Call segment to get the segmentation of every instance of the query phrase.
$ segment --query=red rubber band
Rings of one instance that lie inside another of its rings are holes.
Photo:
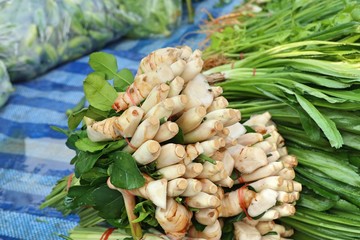
[[[117,101],[116,103],[116,99],[112,106],[113,109],[117,111],[121,110],[120,109],[120,105]]]
[[[238,193],[239,203],[241,208],[249,220],[251,220],[252,219],[248,213],[246,207],[244,200],[244,196],[243,192],[244,188],[245,188],[249,185],[248,184],[244,184],[243,186],[238,189]]]
[[[127,138],[124,138],[128,145],[129,146],[133,149],[136,150],[138,149],[133,145],[131,143]]]
[[[256,74],[256,68],[253,68],[253,76],[257,75]]]
[[[108,240],[109,237],[116,228],[108,228],[102,235],[100,239],[101,240]]]
[[[244,58],[244,53],[241,52],[240,55],[240,59],[243,60]]]
[[[74,174],[73,173],[69,175],[67,182],[67,186],[66,191],[69,191],[69,189],[71,186],[72,179]]]
[[[238,177],[239,184],[240,183],[244,183],[245,181],[241,175],[240,177]]]
[[[126,93],[130,99],[131,103],[135,106],[137,105],[134,100],[130,92],[130,86],[129,86],[126,91]]]

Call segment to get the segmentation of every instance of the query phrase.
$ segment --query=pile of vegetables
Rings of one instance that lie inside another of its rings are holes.
[[[222,96],[223,88],[210,86],[205,76],[201,74],[203,63],[200,51],[185,47],[158,49],[142,59],[135,78],[127,69],[118,71],[116,58],[110,54],[99,52],[90,55],[89,63],[93,70],[84,81],[84,90],[89,106],[69,115],[69,130],[55,129],[68,135],[67,146],[75,151],[76,155],[71,161],[75,168],[74,174],[59,181],[41,207],[55,207],[65,214],[78,213],[80,217],[80,226],[71,231],[70,238],[81,239],[92,236],[108,237],[112,234],[124,239],[127,232],[134,239],[183,239],[187,238],[206,239],[284,239],[293,235],[293,230],[285,227],[274,220],[295,214],[295,203],[299,198],[302,185],[294,180],[297,161],[295,157],[288,154],[284,142],[268,112],[252,116],[242,124],[240,111],[228,107],[228,100]],[[107,231],[100,227],[105,224],[112,226]],[[77,128],[82,121],[82,128]]]
[[[135,1],[113,0],[98,1],[94,0],[80,0],[76,1],[68,0],[61,1],[47,0],[26,1],[22,0],[9,0],[0,3],[0,58],[5,64],[12,81],[21,81],[30,79],[60,64],[84,55],[96,49],[100,49],[108,43],[128,34],[132,37],[165,36],[169,35],[174,27],[180,22],[181,8],[181,0],[154,0],[150,1],[144,0]]]
[[[360,57],[360,6],[359,1],[319,1],[293,1],[275,0],[258,6],[254,0],[240,7],[239,11],[210,22],[203,28],[211,33],[211,43],[204,53],[207,71],[203,72],[209,80],[224,89],[223,95],[229,100],[229,107],[241,110],[244,119],[268,110],[278,125],[279,132],[285,139],[290,154],[296,155],[299,163],[296,169],[296,180],[304,186],[298,204],[297,212],[294,216],[280,219],[282,223],[295,229],[294,239],[358,239],[360,223],[360,176],[359,172],[360,162]]]

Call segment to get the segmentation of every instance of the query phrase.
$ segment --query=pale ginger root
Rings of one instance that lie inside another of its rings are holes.
[[[217,219],[214,224],[210,225],[207,225],[203,231],[198,231],[192,226],[189,231],[189,236],[193,237],[194,238],[204,238],[210,240],[217,240],[221,239],[221,232],[222,234],[220,222]]]
[[[162,83],[170,82],[180,76],[186,83],[191,80],[201,72],[203,63],[200,51],[195,51],[190,54],[188,48],[183,47],[181,48],[166,48],[157,50],[151,53],[146,57],[141,60],[139,68],[133,82],[125,93],[120,93],[113,105],[113,108],[117,111],[125,110],[130,106],[137,105],[144,99],[147,97],[153,88]]]
[[[200,209],[199,211],[195,212],[195,218],[200,224],[207,225],[213,225],[217,220],[219,216],[218,210],[210,208],[205,208],[207,209]]]
[[[177,124],[173,122],[169,121],[166,122],[160,125],[160,127],[157,133],[154,137],[153,139],[159,143],[164,142],[172,138],[179,132],[179,128]]]
[[[154,180],[149,177],[146,177],[146,181],[145,185],[141,187],[136,189],[130,190],[121,189],[116,187],[111,183],[110,178],[108,179],[107,184],[111,189],[117,190],[120,192],[142,197],[150,200],[157,206],[164,209],[166,208],[167,188],[167,183],[168,183],[166,179]]]
[[[172,239],[182,239],[186,236],[187,231],[191,224],[192,212],[187,209],[186,207],[178,203],[172,198],[167,198],[166,205],[166,209],[158,207],[156,208],[155,217],[160,225],[164,230],[167,235]]]
[[[248,208],[252,200],[256,195],[256,193],[246,188],[238,188],[240,189],[227,193],[226,193],[224,198],[221,202],[221,206],[218,209],[220,218],[221,217],[229,217],[237,215],[244,211],[243,209]]]
[[[249,240],[261,240],[261,235],[259,231],[253,226],[250,225],[243,222],[236,222],[234,223],[235,233],[234,231],[235,238],[236,240],[240,240],[244,239]]]
[[[184,192],[180,194],[181,196],[186,197],[191,197],[196,195],[201,192],[202,188],[202,185],[200,181],[196,179],[187,179],[187,187]]]
[[[172,180],[183,176],[185,174],[186,168],[184,164],[180,163],[178,164],[172,165],[165,167],[162,168],[157,171],[159,173],[163,176],[162,177],[168,180]]]
[[[107,141],[113,140],[121,138],[125,138],[132,137],[140,122],[145,112],[140,108],[135,106],[130,108],[125,111],[118,117],[113,117],[97,122],[89,120],[85,121],[88,123],[87,128],[87,134],[90,140],[94,142]]]
[[[160,154],[156,160],[156,166],[158,169],[166,167],[172,165],[176,164],[182,161],[185,156],[186,152],[184,147],[183,146],[179,144],[169,143],[169,144],[162,145]]]

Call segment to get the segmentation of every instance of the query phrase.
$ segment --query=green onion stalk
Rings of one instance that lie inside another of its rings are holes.
[[[205,71],[209,81],[223,88],[223,95],[229,100],[229,107],[241,110],[242,116],[245,120],[252,115],[266,111],[270,112],[281,134],[285,138],[289,153],[297,156],[299,164],[296,170],[296,181],[302,183],[303,188],[295,216],[281,219],[281,222],[295,229],[295,239],[357,239],[359,235],[360,219],[360,110],[360,6],[358,1],[333,1],[329,4],[324,1],[285,1],[277,0],[265,5],[262,12],[256,14],[252,17],[240,16],[238,23],[212,35],[212,42],[204,55],[209,59],[221,53],[229,63]]]

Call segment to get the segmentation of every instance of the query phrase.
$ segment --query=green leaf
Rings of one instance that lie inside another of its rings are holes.
[[[105,146],[109,144],[108,142],[94,142],[90,140],[90,139],[86,137],[87,138],[83,138],[79,139],[75,142],[75,146],[76,146],[78,150],[86,152],[90,152],[92,153],[101,150],[105,148]]]
[[[319,171],[334,179],[339,181],[356,187],[360,185],[360,177],[358,173],[354,171],[350,164],[343,160],[340,160],[338,157],[331,153],[301,149],[290,147],[288,147],[289,152],[290,152],[296,156],[299,162],[302,166],[306,166]]]
[[[75,144],[77,140],[82,138],[87,137],[87,134],[85,130],[78,130],[80,131],[72,132],[68,137],[68,138],[66,142],[66,146],[71,149],[77,151]]]
[[[108,117],[109,113],[109,111],[103,111],[96,108],[90,105],[87,110],[85,116],[89,117],[90,118],[96,120],[94,121],[99,121],[103,120]]]
[[[276,231],[273,231],[269,232],[262,236],[276,235],[278,235],[278,233]]]
[[[101,72],[105,74],[105,79],[113,79],[116,74],[118,68],[117,63],[117,61],[114,55],[108,53],[102,52],[96,52],[91,54],[89,60],[89,64],[93,70],[97,72]]]
[[[213,159],[209,157],[204,154],[200,154],[195,160],[197,162],[203,163],[205,162],[209,162],[215,165],[216,165],[216,161]]]
[[[319,176],[312,173],[303,168],[301,170],[299,165],[296,170],[302,174],[305,177],[321,185],[326,189],[334,192],[344,199],[347,200],[352,203],[359,207],[360,205],[360,188],[354,187],[348,184],[337,181],[332,179]]]
[[[344,145],[345,145],[354,149],[359,150],[360,150],[360,140],[359,135],[343,131],[342,132],[342,136],[344,140]]]
[[[256,131],[252,128],[250,126],[244,125],[245,129],[246,129],[246,133],[256,133]]]
[[[69,116],[74,113],[79,111],[84,107],[86,100],[85,96],[83,96],[79,102],[71,109],[69,109],[66,111],[66,115]]]
[[[296,202],[297,206],[301,206],[317,211],[324,211],[328,210],[334,206],[336,202],[336,201],[331,200],[320,196],[315,194],[312,194],[308,192],[307,192],[303,194],[302,194],[300,199]]]
[[[81,180],[88,182],[91,185],[97,185],[103,183],[105,183],[108,177],[108,175],[106,169],[95,167],[94,167],[87,171],[81,175]]]
[[[204,225],[198,222],[195,218],[194,216],[191,220],[192,223],[196,230],[202,232],[206,227],[206,225]]]
[[[93,197],[90,193],[97,187],[93,186],[73,186],[69,188],[69,189],[67,197],[68,197],[66,204],[72,209],[76,209],[77,207],[84,206],[91,206],[95,205],[95,202]]]
[[[71,133],[71,131],[64,129],[61,128],[56,126],[50,126],[51,129],[57,132],[59,132],[65,134],[67,136],[69,136]]]
[[[88,109],[86,108],[81,109],[81,110],[70,114],[68,118],[68,127],[71,131],[72,130],[76,129],[83,119],[86,114],[86,113]]]
[[[120,92],[125,91],[126,91],[127,87],[134,81],[134,77],[132,73],[129,69],[123,68],[125,69],[120,70],[114,78],[113,84],[115,89]]]
[[[125,207],[122,195],[119,191],[110,189],[106,184],[99,187],[92,192],[94,205],[94,209],[95,209],[99,211],[99,216],[105,219],[116,219],[121,218],[122,214],[125,210]]]
[[[340,133],[336,127],[335,123],[322,114],[307,100],[303,97],[295,93],[296,98],[299,103],[301,106],[317,124],[322,130],[325,135],[329,140],[330,143],[332,147],[339,148],[343,145],[343,140]]]
[[[172,143],[179,144],[183,144],[185,143],[184,139],[184,135],[182,130],[179,126],[179,130],[177,134],[172,138],[164,142],[163,143],[163,144]]]
[[[241,213],[233,217],[231,217],[227,219],[227,223],[232,223],[243,220],[246,216],[247,215],[243,212],[241,212]]]
[[[85,173],[94,167],[94,166],[99,158],[101,157],[102,153],[102,152],[93,153],[81,151],[79,153],[78,151],[77,158],[75,164],[75,175],[78,179],[83,173]]]
[[[112,106],[114,102],[118,95],[116,91],[105,79],[103,74],[96,72],[95,72],[88,75],[83,84],[84,88],[85,95],[90,104],[91,105],[96,108],[102,111],[108,111],[112,109]]]
[[[127,144],[126,140],[122,139],[123,140],[120,140],[108,143],[108,145],[102,150],[103,154],[107,154],[112,152],[116,150],[120,150],[127,145]]]
[[[156,207],[150,200],[146,200],[136,204],[136,205],[134,209],[134,213],[139,215],[139,217],[131,222],[136,223],[142,222],[146,223],[153,227],[159,226],[158,225],[158,223],[155,217],[155,213]]]
[[[110,166],[109,171],[111,177],[110,179],[112,184],[117,187],[124,189],[133,189],[141,187],[145,184],[145,180],[136,164],[135,159],[128,153],[119,151],[114,153],[109,157],[113,160],[113,164]]]

